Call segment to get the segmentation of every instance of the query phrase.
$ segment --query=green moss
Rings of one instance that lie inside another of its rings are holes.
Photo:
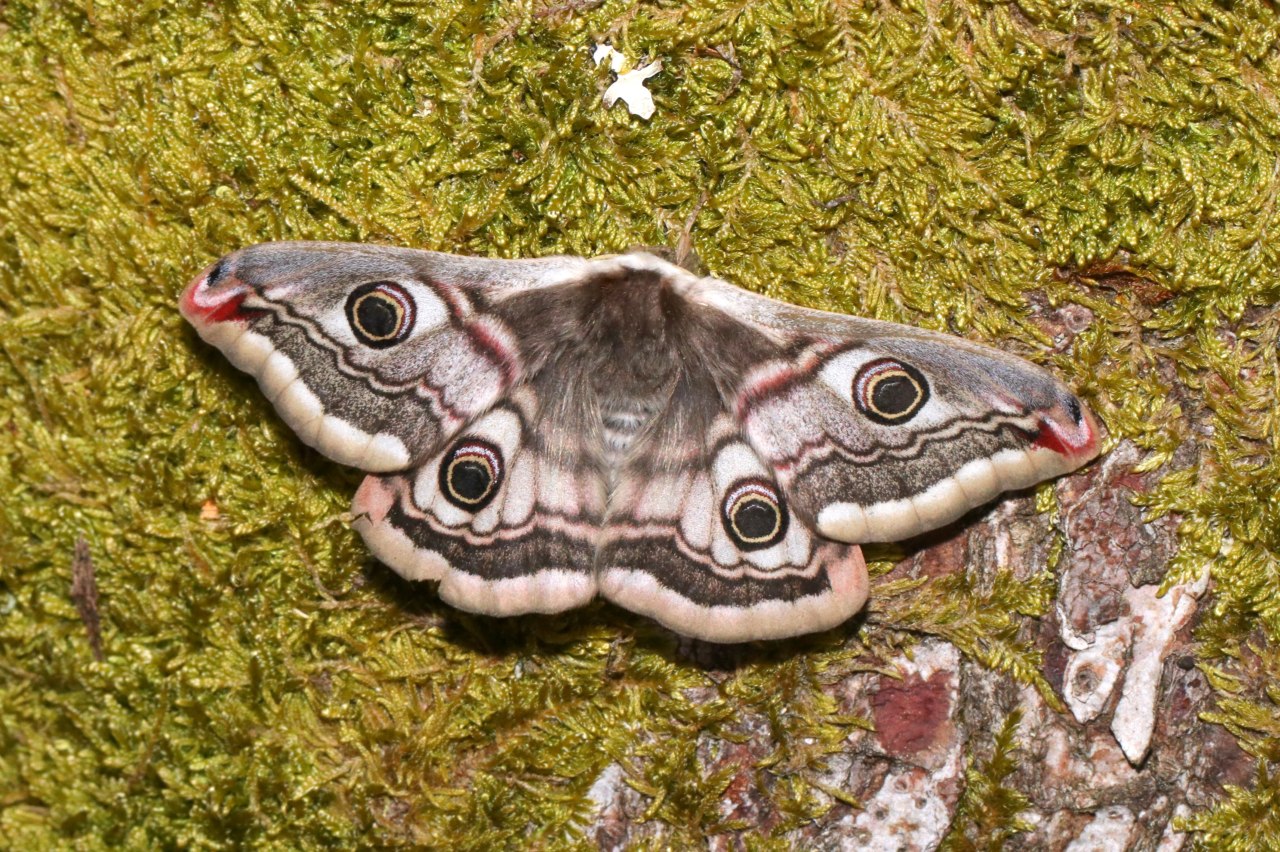
[[[601,605],[559,618],[489,622],[461,615],[375,570],[342,518],[356,479],[301,448],[246,379],[198,344],[173,309],[179,289],[204,263],[234,247],[273,238],[367,239],[494,256],[589,253],[688,240],[717,275],[795,302],[921,324],[1000,342],[1051,366],[1085,394],[1116,438],[1136,441],[1162,478],[1143,505],[1181,519],[1171,583],[1212,569],[1215,596],[1197,632],[1201,665],[1217,677],[1221,719],[1264,764],[1256,783],[1189,821],[1210,844],[1240,814],[1263,812],[1278,795],[1275,671],[1243,662],[1280,642],[1280,502],[1280,464],[1276,184],[1280,20],[1266,4],[1051,4],[599,3],[17,3],[0,4],[0,451],[0,835],[17,847],[444,842],[479,848],[524,840],[570,846],[593,811],[586,791],[605,766],[617,763],[671,843],[740,828],[713,807],[729,777],[704,762],[698,743],[735,736],[743,719],[764,719],[773,750],[756,779],[784,816],[773,837],[833,807],[821,771],[851,725],[824,688],[852,667],[875,666],[922,632],[947,638],[976,660],[1043,689],[1038,660],[1018,629],[1052,603],[1053,577],[980,589],[958,579],[878,586],[869,624],[766,649],[717,682],[647,623]],[[590,63],[590,46],[606,38],[632,57],[662,57],[657,114],[647,123],[599,103],[609,74]],[[74,542],[89,541],[100,584],[105,660],[96,663],[69,592]],[[1030,296],[1089,307],[1097,320],[1059,357],[1030,315]],[[1153,300],[1069,272],[1119,257],[1169,296]],[[980,789],[966,800],[982,838],[1017,830],[1011,810]]]
[[[1002,784],[1012,776],[1018,767],[1017,729],[1022,716],[1017,710],[1009,715],[996,733],[990,756],[985,761],[971,760],[965,772],[965,787],[950,831],[941,847],[944,852],[963,852],[982,849],[995,850],[1005,848],[1007,842],[1019,833],[1032,830],[1032,826],[1018,815],[1032,804],[1023,793]]]

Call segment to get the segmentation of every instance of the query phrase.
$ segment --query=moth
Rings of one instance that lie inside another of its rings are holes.
[[[1098,454],[1096,420],[1070,391],[1047,372],[1004,352],[931,331],[789,305],[680,268],[648,253],[500,261],[365,244],[282,242],[252,246],[223,257],[195,279],[181,296],[181,311],[202,338],[251,376],[300,440],[332,459],[368,472],[353,501],[354,525],[374,555],[406,579],[438,581],[440,598],[462,610],[497,616],[564,611],[600,596],[686,635],[719,643],[779,638],[832,628],[858,612],[868,596],[868,576],[859,544],[903,540],[943,526],[1001,494],[1074,470]]]

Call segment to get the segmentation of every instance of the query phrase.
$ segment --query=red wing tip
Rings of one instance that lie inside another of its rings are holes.
[[[229,280],[225,273],[225,260],[219,260],[208,267],[187,286],[179,301],[180,312],[191,324],[204,325],[228,321],[247,321],[253,317],[255,312],[243,309],[242,305],[249,292],[248,288],[241,284],[232,276]]]
[[[1033,446],[1049,449],[1080,465],[1097,456],[1100,448],[1100,435],[1096,420],[1089,411],[1077,403],[1078,422],[1065,411],[1053,410],[1044,414],[1040,418],[1038,433],[1033,442]]]

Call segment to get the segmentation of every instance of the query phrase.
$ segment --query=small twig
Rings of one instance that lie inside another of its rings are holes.
[[[686,268],[685,263],[693,252],[692,230],[701,211],[709,199],[709,191],[704,190],[683,224],[682,230],[675,249],[675,264]]]
[[[66,114],[65,123],[76,139],[77,147],[82,149],[86,146],[87,134],[79,119],[71,88],[68,84],[64,66],[55,63],[52,67],[57,90],[63,99],[66,106]]]
[[[81,535],[76,541],[72,563],[72,575],[71,596],[87,631],[93,655],[96,661],[101,662],[104,658],[102,647],[100,620],[98,606],[98,592],[94,567],[87,540]]]
[[[534,12],[534,18],[541,19],[555,17],[566,13],[571,17],[575,14],[580,14],[593,9],[603,4],[603,0],[572,0],[552,6],[545,7]]]
[[[856,190],[855,192],[840,196],[824,202],[815,202],[821,207],[828,210],[836,208],[846,203],[860,200],[860,195]]]

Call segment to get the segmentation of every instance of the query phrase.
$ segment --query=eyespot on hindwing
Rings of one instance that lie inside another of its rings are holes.
[[[500,449],[486,441],[475,439],[462,439],[443,458],[439,471],[439,486],[441,494],[453,505],[468,512],[478,512],[490,503],[496,494],[503,479],[503,461]]]
[[[782,540],[786,533],[788,522],[788,513],[784,501],[775,486],[762,479],[746,479],[738,482],[728,489],[722,506],[721,519],[727,534],[738,547],[748,551],[766,548]]]

